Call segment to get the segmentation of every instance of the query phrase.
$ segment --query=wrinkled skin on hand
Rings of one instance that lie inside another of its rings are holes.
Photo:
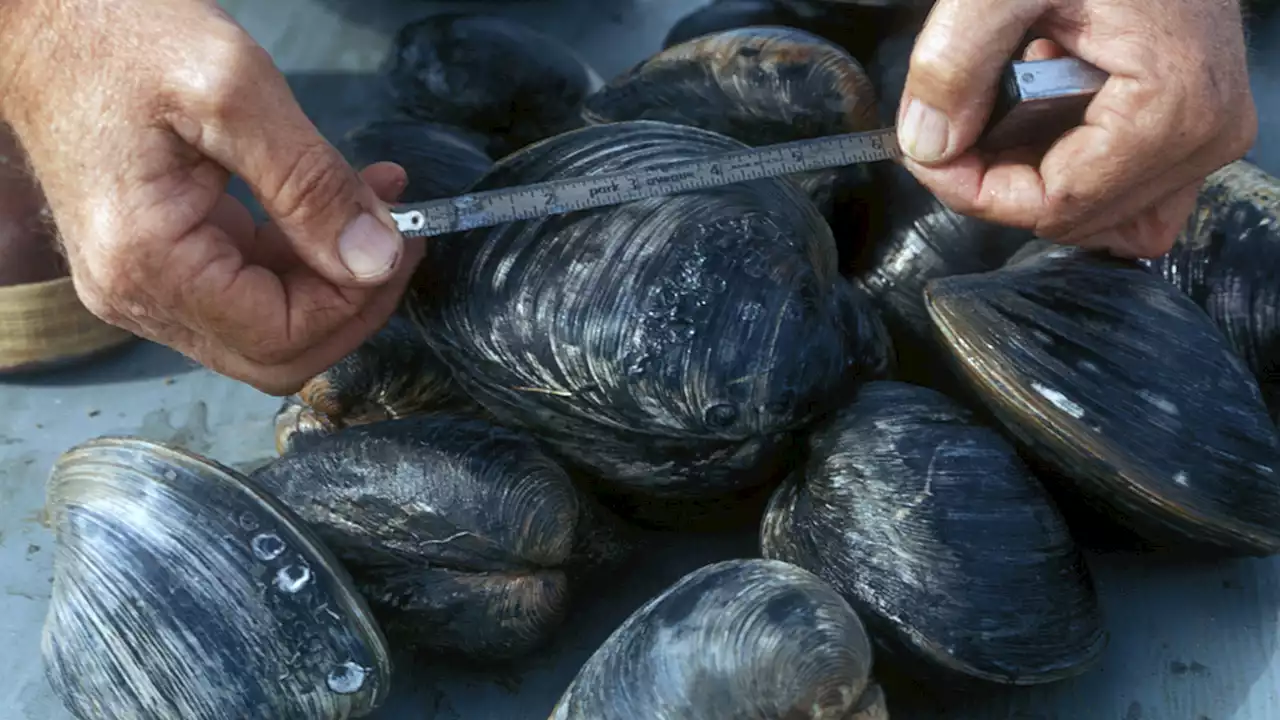
[[[1057,242],[1105,249],[1124,257],[1154,257],[1166,253],[1192,208],[1199,185],[1210,172],[1245,155],[1257,135],[1257,117],[1247,75],[1244,34],[1238,0],[938,0],[916,42],[898,119],[905,166],[944,202],[957,211],[998,223],[1027,228]],[[990,158],[969,150],[988,118],[998,74],[1017,51],[1027,31],[1040,38],[1026,48],[1025,59],[1043,59],[1069,54],[1090,62],[1112,76],[1088,108],[1083,125],[1067,133],[1044,153],[1015,149]]]
[[[47,196],[80,297],[88,309],[106,321],[175,348],[211,368],[274,394],[287,394],[359,345],[389,317],[422,250],[401,240],[386,208],[406,185],[403,169],[391,163],[376,164],[358,175],[306,118],[268,54],[211,0],[7,0],[0,4],[0,94],[3,118],[12,125]],[[247,209],[225,193],[231,172],[245,180],[274,222],[256,228]]]

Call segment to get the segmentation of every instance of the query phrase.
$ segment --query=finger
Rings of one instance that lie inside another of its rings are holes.
[[[1195,165],[1195,160],[1188,160],[1181,166],[1173,168],[1158,176],[1141,179],[1130,193],[1098,205],[1093,212],[1079,223],[1069,227],[1067,231],[1053,236],[1064,243],[1075,243],[1081,238],[1096,234],[1117,226],[1122,222],[1136,217],[1186,187],[1199,187],[1208,173],[1204,172],[1191,173],[1187,168]]]
[[[977,140],[990,114],[1000,74],[1014,54],[1028,30],[1047,9],[1047,0],[937,0],[914,46],[898,118],[898,137],[904,153],[918,163],[937,164],[949,161],[965,151]]]
[[[359,292],[363,297],[363,304],[326,312],[333,286],[320,282],[304,265],[281,274],[278,279],[288,300],[289,316],[285,322],[294,338],[307,338],[284,350],[273,343],[268,324],[251,322],[239,328],[234,321],[211,324],[212,333],[195,333],[188,337],[192,357],[211,369],[239,379],[269,394],[284,395],[296,392],[304,382],[347,355],[385,323],[397,305],[422,254],[422,243],[408,243],[404,261],[393,276],[380,286]],[[395,202],[406,185],[403,170],[392,164],[377,164],[366,169],[361,176],[384,202]],[[286,243],[278,225],[266,224],[257,234],[257,240],[268,245],[282,245]],[[254,312],[254,301],[247,296],[230,315],[241,316]],[[261,319],[267,314],[260,308],[255,317]]]
[[[972,151],[944,167],[932,168],[904,159],[904,163],[940,200],[958,212],[991,221],[1035,230],[1042,237],[1068,243],[1110,228],[1175,191],[1202,178],[1221,164],[1222,149],[1208,120],[1187,118],[1188,105],[1178,92],[1161,90],[1159,79],[1136,79],[1113,74],[1086,111],[1083,125],[1067,132],[1048,149],[1038,166],[1008,159],[1015,156],[1006,153],[991,163]],[[1211,128],[1198,130],[1199,138],[1184,129],[1198,125]]]
[[[234,242],[244,255],[246,263],[261,266],[278,273],[293,267],[303,262],[290,244],[287,236],[276,228],[269,238],[259,236],[250,211],[239,201],[224,193],[208,217],[208,221],[221,227]],[[398,199],[407,185],[407,179],[402,168],[392,163],[381,163],[369,167],[362,175],[380,198],[392,200]]]
[[[374,291],[370,303],[319,344],[308,348],[287,363],[267,365],[238,354],[225,352],[222,348],[206,346],[209,351],[206,359],[196,358],[201,363],[217,372],[236,378],[267,394],[281,396],[297,393],[306,382],[347,356],[385,324],[395,310],[412,274],[411,264],[416,261],[411,251],[405,262],[390,279]]]
[[[958,213],[995,223],[1032,230],[1040,224],[1045,205],[1044,186],[1035,163],[1039,158],[1027,158],[1028,149],[1019,148],[999,155],[990,162],[977,152],[969,151],[946,165],[938,167],[926,166],[904,157],[903,164],[919,182],[931,191],[939,201]]]
[[[1066,228],[1059,236],[1065,242],[1073,242],[1081,237],[1100,232],[1115,224],[1118,218],[1131,217],[1143,209],[1187,186],[1199,187],[1210,173],[1244,155],[1244,144],[1235,142],[1233,151],[1231,133],[1224,133],[1195,150],[1181,161],[1155,175],[1136,178],[1129,192],[1116,194],[1097,206],[1092,213],[1083,214],[1079,222]],[[1238,111],[1240,115],[1251,115],[1252,102],[1248,101]],[[1251,126],[1256,128],[1256,118]]]
[[[298,105],[286,81],[264,50],[237,26],[228,24],[225,34],[208,40],[210,50],[200,55],[201,65],[175,73],[175,91],[186,114],[169,118],[175,131],[198,149],[244,179],[272,220],[280,227],[293,251],[322,277],[340,286],[353,288],[379,283],[393,274],[404,253],[403,241],[383,203],[330,143],[323,138]]]
[[[361,170],[360,175],[381,199],[387,202],[394,202],[398,200],[407,186],[408,182],[407,174],[403,167],[393,162],[376,162]]]
[[[139,250],[137,260],[147,263],[148,272],[165,277],[164,294],[156,298],[188,333],[183,339],[200,362],[212,367],[226,367],[232,355],[259,368],[259,375],[274,366],[287,367],[308,361],[314,348],[331,342],[352,349],[362,341],[370,307],[380,307],[382,292],[399,292],[421,253],[421,243],[410,245],[407,260],[383,287],[347,289],[333,284],[300,262],[280,272],[248,262],[239,248],[250,240],[230,236],[225,227],[207,221],[161,251]],[[252,235],[254,243],[267,246],[287,243],[280,228],[270,222]],[[385,174],[376,169],[366,173],[366,179],[379,183],[388,200],[394,199],[394,181],[387,187]]]
[[[1037,38],[1027,45],[1023,53],[1023,59],[1030,62],[1062,58],[1067,55],[1066,51],[1062,47],[1052,40],[1047,38]]]
[[[1119,225],[1088,235],[1082,236],[1070,243],[1093,249],[1105,249],[1115,256],[1130,258],[1156,258],[1168,252],[1186,225],[1188,219],[1194,210],[1202,184],[1196,181],[1170,194],[1154,205]]]

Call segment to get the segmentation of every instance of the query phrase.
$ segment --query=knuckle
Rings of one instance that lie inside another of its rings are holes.
[[[338,203],[351,192],[352,178],[342,171],[342,166],[336,162],[334,150],[322,142],[313,142],[303,146],[296,151],[273,185],[265,190],[271,199],[274,213],[278,220],[289,220],[301,214],[320,212]]]
[[[266,376],[253,379],[248,383],[264,394],[276,397],[285,397],[296,393],[301,387],[304,381],[293,378],[283,377]]]
[[[910,58],[909,71],[913,79],[925,86],[932,92],[948,97],[960,96],[966,89],[969,72],[965,63],[959,62],[947,52],[940,50],[935,43],[918,43]]]
[[[1080,222],[1082,206],[1080,198],[1066,190],[1049,190],[1045,196],[1045,211],[1034,229],[1037,235],[1046,239],[1066,239],[1073,235]]]
[[[214,119],[230,117],[239,109],[240,86],[262,75],[262,63],[271,61],[265,50],[242,31],[231,30],[214,34],[205,39],[199,52],[193,55],[197,64],[185,68],[180,77],[180,86],[185,95],[204,110],[205,115]]]

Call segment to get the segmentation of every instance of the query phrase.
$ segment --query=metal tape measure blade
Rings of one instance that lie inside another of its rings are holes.
[[[894,127],[867,132],[819,138],[748,149],[644,170],[597,175],[480,192],[396,208],[392,214],[403,234],[412,237],[434,236],[506,223],[641,200],[765,178],[836,167],[901,158]]]

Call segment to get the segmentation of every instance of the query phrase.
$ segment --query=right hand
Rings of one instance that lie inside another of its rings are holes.
[[[357,174],[304,115],[268,54],[212,0],[4,0],[0,5],[0,111],[20,139],[58,227],[78,293],[85,306],[101,319],[173,348],[216,371],[273,394],[287,394],[355,348],[391,315],[423,250],[418,243],[404,243],[387,211],[407,183],[402,168],[383,162]],[[256,228],[247,209],[225,192],[232,171],[249,186],[273,222]]]
[[[1123,257],[1154,258],[1168,252],[1193,209],[1204,179],[1217,169],[1244,156],[1256,138],[1258,121],[1249,81],[1246,46],[1238,0],[936,0],[914,47],[899,117],[899,134],[905,153],[904,166],[951,209],[998,224],[1026,228],[1054,242],[1106,250]],[[991,156],[971,149],[991,113],[998,77],[1029,30],[1040,37],[1023,51],[1027,60],[1075,55],[1110,75],[1090,104],[1080,126],[1069,131],[1043,153],[1020,148]]]

